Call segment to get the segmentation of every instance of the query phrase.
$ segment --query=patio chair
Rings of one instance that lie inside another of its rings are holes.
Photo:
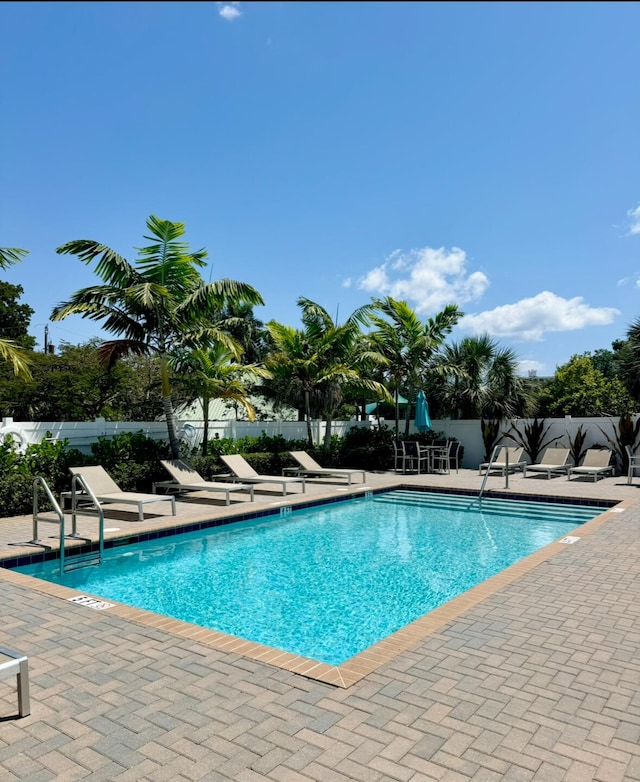
[[[640,455],[634,455],[633,451],[629,445],[626,445],[625,447],[628,459],[628,468],[627,483],[630,485],[632,481],[634,470],[640,469]]]
[[[398,463],[400,462],[404,473],[404,458],[405,460],[404,442],[401,440],[393,440],[394,458],[394,472],[398,472]]]
[[[499,470],[504,477],[507,471],[512,472],[518,470],[523,471],[526,463],[522,458],[524,451],[524,447],[515,447],[501,446],[492,462],[488,462],[480,464],[479,469],[479,474],[490,469],[492,470]],[[508,457],[508,469],[507,466],[507,455]]]
[[[79,475],[94,495],[97,501],[102,504],[115,503],[133,504],[138,506],[138,521],[144,521],[144,515],[143,506],[148,503],[171,502],[172,515],[176,515],[175,497],[171,495],[161,495],[122,491],[101,465],[96,466],[70,467],[71,475]],[[65,492],[65,496],[69,496],[69,492]],[[82,499],[87,499],[85,494]]]
[[[18,711],[19,717],[24,717],[30,715],[30,703],[29,680],[28,660],[27,656],[15,651],[0,646],[0,680],[12,676],[16,676],[18,707]]]
[[[260,483],[281,484],[283,497],[287,492],[287,486],[297,483],[301,483],[303,493],[306,491],[305,480],[304,476],[297,477],[289,477],[265,475],[258,474],[254,468],[240,455],[220,455],[221,460],[231,469],[233,474],[225,474],[218,477],[231,481],[238,481],[255,484]]]
[[[158,488],[180,492],[206,491],[211,492],[220,492],[225,494],[226,505],[230,505],[230,493],[244,491],[249,491],[251,501],[254,501],[254,488],[252,484],[243,484],[237,483],[232,486],[228,483],[207,481],[195,470],[179,459],[160,461],[163,466],[172,477],[171,481],[153,482],[153,493]]]
[[[549,480],[552,474],[556,474],[567,473],[569,468],[568,461],[570,453],[570,448],[552,447],[548,447],[545,451],[541,460],[537,463],[525,465],[523,469],[523,477],[526,477],[527,471],[542,473],[546,473]]]
[[[407,468],[411,470],[416,470],[419,475],[421,472],[421,467],[424,467],[424,472],[429,472],[430,468],[430,453],[428,449],[422,446],[416,441],[407,440],[403,442],[404,448],[403,473],[406,473]]]
[[[459,471],[459,456],[462,445],[459,441],[455,440],[451,440],[449,444],[449,471],[454,467],[457,474]]]
[[[613,468],[610,464],[612,453],[608,448],[602,449],[591,448],[586,451],[582,464],[579,466],[568,467],[568,477],[569,481],[574,474],[581,475],[592,475],[595,483],[600,476],[604,476],[608,473],[613,474]]]
[[[351,484],[353,475],[362,475],[362,484],[366,479],[366,472],[363,470],[332,468],[324,468],[320,465],[305,451],[289,451],[290,455],[298,462],[298,466],[286,468],[282,472],[294,472],[296,475],[308,477],[321,476],[332,477],[342,477],[346,478],[349,485]]]
[[[451,444],[448,440],[447,442],[439,445],[435,444],[429,448],[430,453],[431,471],[435,473],[448,474],[450,473],[450,448]]]

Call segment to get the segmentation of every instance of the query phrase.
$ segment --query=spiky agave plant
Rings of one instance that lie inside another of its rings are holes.
[[[640,429],[640,416],[634,423],[631,414],[624,414],[620,416],[617,426],[614,422],[613,427],[615,435],[615,439],[611,438],[600,426],[598,427],[610,445],[616,457],[620,464],[621,473],[625,474],[628,470],[629,461],[626,446],[630,447],[632,453],[635,451],[636,443]]]
[[[503,433],[503,435],[515,441],[519,446],[523,447],[533,463],[538,462],[539,456],[544,449],[550,445],[562,439],[563,435],[552,437],[545,439],[549,432],[551,424],[545,426],[546,420],[535,417],[530,423],[524,423],[522,433],[513,422],[508,431]]]

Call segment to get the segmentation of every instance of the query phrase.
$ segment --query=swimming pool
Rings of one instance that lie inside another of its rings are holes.
[[[549,503],[483,499],[481,503],[468,496],[397,490],[267,518],[262,518],[107,550],[100,568],[87,568],[60,575],[56,561],[19,568],[22,572],[98,596],[213,629],[336,666],[385,637],[599,514],[604,508]]]

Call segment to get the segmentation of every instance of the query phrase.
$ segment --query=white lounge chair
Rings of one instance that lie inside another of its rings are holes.
[[[27,656],[15,651],[0,646],[0,680],[15,675],[16,679],[19,717],[24,717],[30,715],[30,699],[29,676],[28,660]]]
[[[527,463],[522,458],[524,451],[524,447],[515,447],[501,446],[493,461],[480,464],[479,469],[481,475],[484,469],[485,473],[490,467],[491,471],[499,470],[504,477],[507,470],[507,455],[508,457],[508,468],[509,472],[513,472],[517,470],[523,471]]]
[[[100,504],[116,503],[133,504],[138,506],[138,513],[139,521],[144,521],[143,505],[150,503],[171,501],[172,515],[176,515],[175,497],[168,495],[149,494],[134,492],[122,491],[102,466],[69,467],[71,475],[79,475]],[[65,496],[70,496],[70,492],[64,492]]]
[[[364,483],[366,479],[366,472],[362,470],[334,468],[324,468],[319,464],[305,451],[291,451],[290,454],[298,463],[297,467],[284,468],[283,472],[292,472],[299,476],[314,477],[312,476],[342,477],[346,478],[349,485],[351,484],[353,475],[362,475],[362,482]]]
[[[527,471],[543,473],[546,473],[548,480],[554,474],[567,473],[569,468],[568,461],[570,453],[570,448],[550,447],[546,449],[540,462],[532,464],[527,464],[523,469],[523,477],[526,477]]]
[[[632,480],[634,471],[640,469],[640,455],[634,454],[630,446],[626,445],[625,447],[628,459],[628,467],[627,482],[629,485],[632,484]]]
[[[226,505],[230,505],[230,496],[231,492],[248,491],[252,502],[254,499],[254,485],[236,483],[232,485],[228,483],[207,481],[195,470],[179,459],[174,460],[160,460],[163,466],[172,477],[172,481],[161,481],[153,483],[153,493],[158,488],[180,492],[204,491],[213,492],[220,492],[225,494]]]
[[[569,481],[574,474],[581,475],[592,475],[595,483],[599,476],[604,476],[608,473],[613,474],[613,467],[610,463],[612,452],[608,449],[597,449],[593,448],[586,451],[582,464],[578,466],[569,467],[568,474]]]
[[[221,460],[232,470],[232,475],[228,474],[217,476],[226,480],[257,484],[257,483],[280,484],[282,488],[283,497],[287,492],[287,486],[297,483],[300,483],[302,487],[302,493],[306,491],[305,481],[304,477],[260,475],[255,470],[241,455],[220,455]]]

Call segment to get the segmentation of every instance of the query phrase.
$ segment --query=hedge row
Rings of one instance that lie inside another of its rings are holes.
[[[91,447],[91,456],[69,447],[68,440],[54,442],[46,440],[39,444],[29,445],[24,454],[16,451],[8,438],[0,444],[0,518],[32,513],[33,506],[33,486],[36,475],[44,478],[55,496],[70,488],[69,467],[98,464],[103,466],[123,491],[151,492],[153,482],[168,479],[159,461],[170,457],[168,444],[152,440],[141,432],[121,433],[111,438],[101,437]],[[328,452],[323,447],[309,448],[305,440],[288,441],[281,436],[269,437],[263,432],[260,437],[246,437],[236,441],[229,438],[209,440],[206,458],[194,450],[183,457],[208,481],[228,471],[219,454],[241,453],[259,474],[281,475],[283,468],[296,465],[288,453],[292,450],[307,450],[322,466],[383,471],[393,467],[392,430],[352,428],[344,437],[333,436]],[[39,503],[41,510],[48,508],[43,494]],[[436,435],[430,433],[422,438],[432,441]]]

